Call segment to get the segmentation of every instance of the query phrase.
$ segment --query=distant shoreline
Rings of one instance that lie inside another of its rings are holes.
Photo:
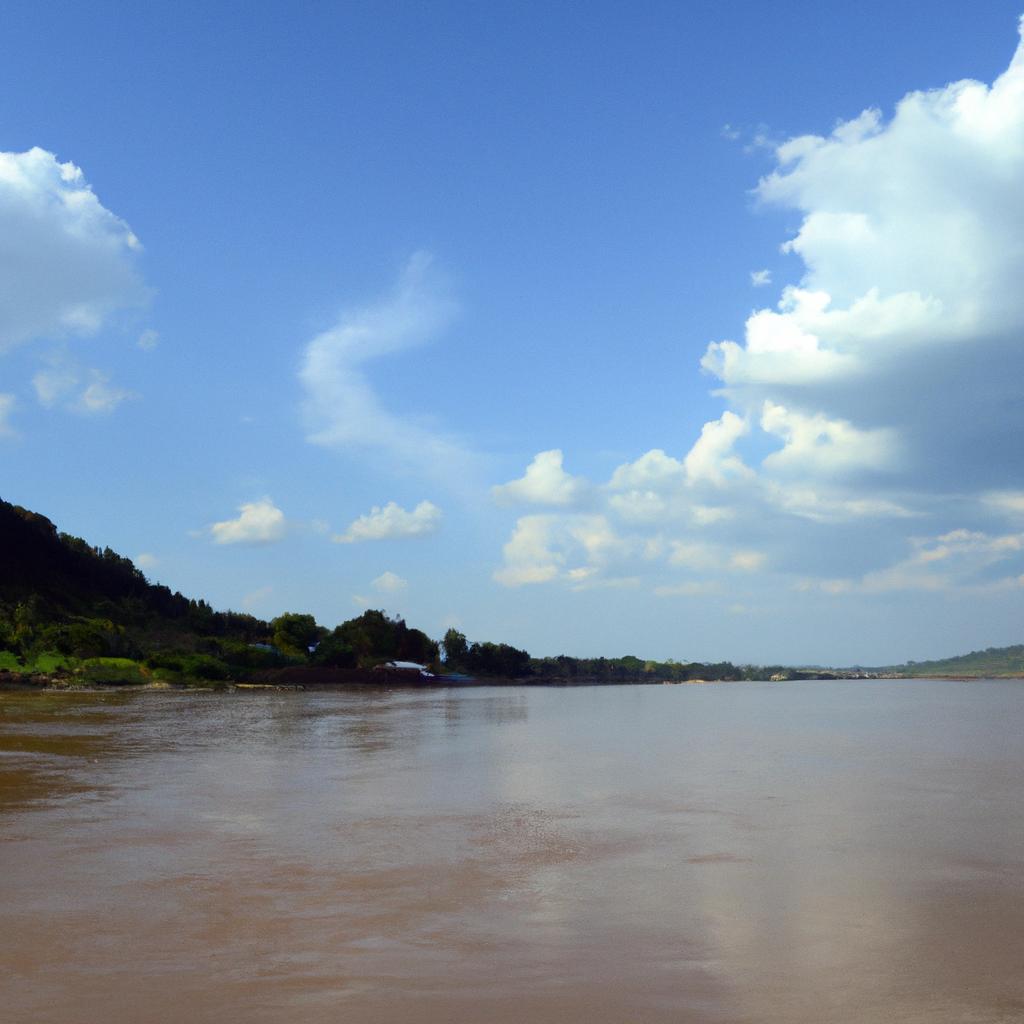
[[[1024,673],[979,675],[950,674],[862,676],[804,675],[797,679],[773,680],[696,679],[678,680],[663,679],[615,680],[592,678],[569,679],[548,677],[480,677],[455,681],[441,677],[415,680],[366,670],[350,669],[330,673],[316,672],[317,678],[298,679],[283,677],[267,679],[264,673],[255,678],[213,683],[201,680],[170,683],[159,680],[138,684],[79,682],[72,676],[16,673],[0,670],[0,692],[64,692],[68,693],[113,692],[324,692],[346,690],[354,688],[389,689],[395,688],[433,690],[473,687],[544,687],[559,688],[609,686],[660,686],[727,685],[746,682],[856,682],[934,680],[954,682],[971,682],[987,680],[1024,680]]]

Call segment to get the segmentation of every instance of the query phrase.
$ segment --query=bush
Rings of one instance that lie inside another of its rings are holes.
[[[223,661],[210,655],[200,654],[187,654],[180,659],[182,673],[188,677],[204,680],[219,681],[226,680],[231,676],[228,667]]]
[[[158,651],[146,656],[145,663],[150,669],[161,669],[170,670],[176,672],[181,672],[183,659],[186,655],[179,653],[175,653],[162,651]]]
[[[20,660],[13,652],[6,650],[0,650],[0,670],[14,672],[19,672],[26,671]]]
[[[86,683],[100,685],[142,685],[149,681],[139,664],[131,659],[123,658],[94,658],[83,661],[81,670],[83,679]]]
[[[36,655],[30,663],[31,670],[46,674],[69,670],[71,666],[71,661],[61,653],[56,651],[45,651]]]

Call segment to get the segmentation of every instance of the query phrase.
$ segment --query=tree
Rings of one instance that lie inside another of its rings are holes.
[[[453,628],[449,628],[445,634],[442,643],[444,654],[444,661],[448,667],[464,666],[469,646],[464,634]]]
[[[313,662],[326,666],[340,668],[348,668],[355,667],[357,660],[357,656],[351,645],[345,638],[343,627],[339,626],[321,640],[312,656]]]
[[[468,650],[466,668],[472,673],[487,676],[514,678],[529,675],[531,671],[530,656],[525,650],[518,649],[506,644],[495,644],[490,642],[474,643]]]
[[[274,645],[283,652],[293,656],[308,657],[309,647],[315,643],[322,633],[313,616],[308,614],[292,613],[285,613],[271,621],[272,638]]]

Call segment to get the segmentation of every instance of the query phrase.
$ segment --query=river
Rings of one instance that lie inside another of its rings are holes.
[[[365,689],[334,692],[177,692],[0,694],[0,1018],[13,1024],[301,1024],[513,1024],[901,1024],[982,1024],[1024,1021],[1024,682],[920,680],[547,688]]]

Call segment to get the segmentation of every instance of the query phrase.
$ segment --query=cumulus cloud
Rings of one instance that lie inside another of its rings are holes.
[[[158,346],[160,338],[159,333],[153,329],[145,329],[140,334],[136,342],[137,347],[145,351],[151,351]]]
[[[772,280],[772,275],[770,270],[766,269],[763,269],[750,272],[750,279],[752,286],[757,287],[765,286],[770,284]]]
[[[830,420],[824,414],[805,415],[766,400],[763,407],[760,423],[762,430],[783,439],[785,447],[766,456],[763,464],[766,469],[788,473],[799,473],[816,477],[826,477],[853,469],[885,469],[892,465],[896,456],[897,442],[893,431],[888,429],[859,430],[846,420]]]
[[[621,548],[623,543],[604,516],[580,514],[540,514],[521,517],[516,524],[511,537],[504,548],[504,565],[494,572],[494,579],[506,586],[517,586],[561,580],[578,585],[596,576]]]
[[[400,576],[390,571],[386,571],[371,582],[371,586],[377,591],[381,593],[392,594],[404,591],[408,585],[408,581]]]
[[[426,344],[447,326],[457,311],[429,254],[420,251],[409,260],[393,293],[380,303],[343,314],[334,326],[313,338],[305,347],[298,377],[305,392],[304,411],[311,443],[341,450],[384,453],[405,468],[450,480],[464,476],[472,467],[476,458],[461,441],[433,427],[414,412],[395,412],[381,396],[367,373],[367,364]]]
[[[1024,40],[1009,66],[991,85],[969,80],[904,95],[889,117],[873,109],[841,122],[827,135],[805,135],[773,146],[776,167],[756,187],[761,202],[796,214],[798,229],[782,248],[802,261],[803,275],[779,288],[777,302],[748,316],[741,338],[711,342],[700,364],[715,380],[726,411],[706,424],[685,454],[658,447],[622,465],[590,491],[588,510],[606,521],[618,540],[598,559],[586,559],[573,539],[573,513],[519,519],[507,544],[499,581],[568,583],[571,570],[587,571],[592,579],[643,575],[658,593],[687,594],[705,579],[671,580],[670,572],[776,578],[780,573],[804,579],[809,566],[833,593],[877,593],[884,590],[1009,586],[1019,571],[1013,564],[995,581],[986,575],[1016,556],[1014,534],[1001,534],[992,523],[1024,517],[1024,394],[1024,187]],[[755,270],[750,283],[767,287],[772,275]]]
[[[435,532],[439,528],[442,516],[441,509],[429,501],[423,500],[410,512],[392,501],[383,506],[374,506],[369,513],[361,516],[351,523],[345,532],[334,537],[335,542],[350,543],[425,536]]]
[[[923,491],[947,491],[954,478],[969,486],[997,488],[1024,472],[1024,451],[993,453],[1006,435],[1024,428],[1018,385],[1024,360],[1024,298],[1018,285],[1024,266],[1024,47],[1021,43],[1008,69],[991,85],[963,80],[938,89],[908,93],[888,119],[874,108],[840,124],[827,136],[806,135],[776,148],[777,168],[757,186],[762,202],[795,211],[802,217],[799,229],[784,247],[805,263],[803,279],[783,289],[777,308],[759,310],[747,320],[744,341],[711,344],[703,366],[720,378],[731,401],[745,410],[770,402],[810,421],[840,423],[870,439],[874,469],[885,469],[882,449],[899,444],[903,458],[888,460],[888,469]],[[973,401],[970,418],[955,414],[968,395]],[[786,464],[785,457],[766,467],[775,471]]]
[[[523,503],[556,506],[571,506],[577,504],[585,495],[588,489],[588,483],[581,478],[572,476],[563,470],[563,453],[559,448],[538,453],[527,468],[523,477],[492,488],[492,494],[496,501],[503,504]]]
[[[680,484],[685,480],[687,473],[683,463],[668,455],[662,449],[652,449],[633,462],[620,465],[613,473],[608,485],[614,490],[639,491],[649,490],[658,491]]]
[[[994,535],[963,529],[957,529],[936,537],[910,538],[911,554],[889,566],[867,572],[860,578],[803,580],[797,585],[802,589],[815,589],[834,595],[856,592],[875,594],[892,591],[941,591],[952,590],[985,591],[1020,588],[1024,583],[1024,533]]]
[[[139,568],[145,570],[155,568],[159,563],[159,559],[154,554],[147,552],[142,552],[135,557],[134,564]]]
[[[0,351],[34,339],[82,336],[96,333],[114,312],[143,303],[148,296],[134,265],[140,244],[128,225],[100,203],[79,168],[38,147],[22,153],[0,152],[0,236],[5,240],[0,249]]]
[[[214,543],[221,545],[234,544],[260,545],[277,542],[286,535],[286,520],[283,512],[275,506],[271,498],[264,498],[257,501],[243,504],[238,507],[239,515],[235,518],[215,523],[208,529]]]
[[[704,480],[719,484],[729,477],[740,477],[749,475],[750,471],[734,451],[735,443],[750,430],[748,423],[741,417],[727,410],[719,419],[706,423],[702,429],[701,434],[686,456],[683,463],[688,479],[697,481]]]

